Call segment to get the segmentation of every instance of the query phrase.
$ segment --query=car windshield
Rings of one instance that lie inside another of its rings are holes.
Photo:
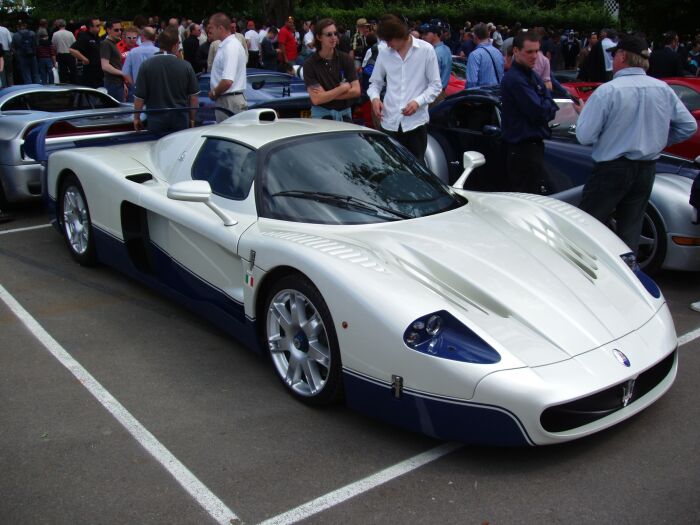
[[[330,224],[361,224],[417,218],[453,209],[467,203],[465,199],[443,184],[407,151],[382,133],[353,132],[308,136],[288,140],[270,150],[264,162],[262,188],[262,216],[289,221]]]

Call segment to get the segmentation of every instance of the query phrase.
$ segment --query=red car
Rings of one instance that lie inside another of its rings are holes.
[[[669,84],[672,89],[698,122],[698,131],[690,138],[684,142],[667,147],[664,151],[682,157],[692,160],[700,156],[700,78],[688,77],[674,77],[661,79]],[[601,83],[589,82],[568,82],[561,85],[566,88],[569,93],[586,101],[595,89]]]
[[[692,137],[682,143],[676,144],[665,149],[665,151],[692,160],[700,156],[700,78],[686,77],[674,77],[661,79],[667,82],[694,117],[698,123],[698,129]]]

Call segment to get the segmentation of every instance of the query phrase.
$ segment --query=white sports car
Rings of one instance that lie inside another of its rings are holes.
[[[267,353],[283,385],[294,397],[317,406],[345,399],[350,407],[413,430],[447,440],[498,445],[552,444],[585,436],[625,420],[648,406],[670,389],[677,372],[677,339],[669,310],[657,285],[637,269],[625,245],[603,225],[568,204],[541,196],[469,192],[446,186],[383,133],[352,125],[322,120],[277,120],[273,110],[246,111],[218,125],[182,131],[152,142],[64,150],[53,153],[48,162],[47,187],[53,216],[73,257],[81,264],[106,263],[178,300],[251,346]]]

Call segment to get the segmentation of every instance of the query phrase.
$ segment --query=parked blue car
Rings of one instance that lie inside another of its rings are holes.
[[[305,118],[310,117],[311,100],[308,94],[303,80],[293,75],[269,70],[248,68],[245,95],[249,109],[260,108],[268,108],[275,109],[281,118]],[[206,109],[200,111],[200,119],[214,120],[214,102],[207,96],[210,89],[210,76],[207,72],[198,76],[200,89],[199,98],[199,106]],[[207,111],[206,108],[211,108],[211,112]]]

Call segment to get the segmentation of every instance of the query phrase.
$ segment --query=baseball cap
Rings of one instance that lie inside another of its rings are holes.
[[[356,24],[357,27],[370,25],[369,24],[366,18],[358,18]]]
[[[439,35],[442,33],[442,29],[440,26],[432,24],[422,24],[418,29],[420,33],[426,33],[430,32]]]
[[[649,58],[649,50],[648,45],[645,39],[639,35],[629,35],[625,34],[620,37],[617,45],[608,49],[607,52],[614,54],[619,49],[620,49],[637,54],[645,58]]]

